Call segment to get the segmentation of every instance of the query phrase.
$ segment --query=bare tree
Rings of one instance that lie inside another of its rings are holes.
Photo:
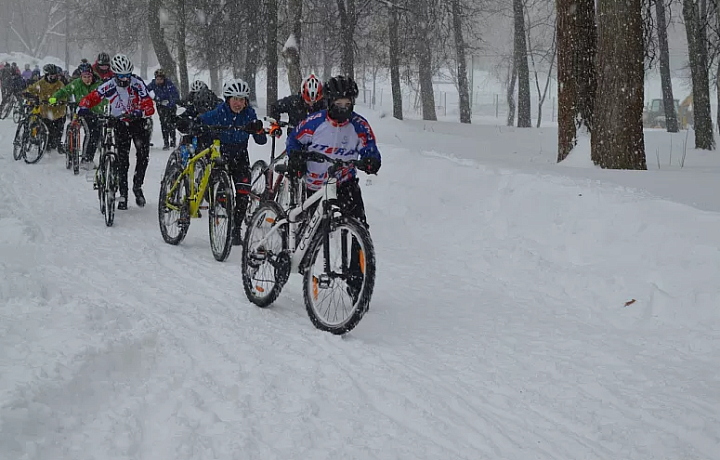
[[[645,156],[642,118],[644,99],[644,60],[642,6],[641,0],[598,0],[598,51],[597,94],[596,105],[604,109],[595,112],[591,140],[593,162],[603,168],[620,169],[647,169]]]
[[[149,0],[148,5],[148,22],[150,37],[152,41],[155,52],[161,67],[167,69],[168,75],[175,80],[175,70],[176,66],[175,61],[165,40],[164,34],[164,30],[161,26],[160,17],[161,0]]]
[[[532,127],[530,95],[529,74],[526,37],[525,28],[525,20],[523,0],[513,0],[514,22],[514,65],[518,80],[518,114],[517,127]]]
[[[667,33],[667,28],[665,4],[665,0],[655,0],[657,24],[657,31],[660,56],[660,70],[666,126],[667,132],[678,132],[678,124],[676,111],[674,101],[670,69],[669,49]]]
[[[455,41],[457,68],[457,76],[459,96],[460,112],[460,119],[461,123],[471,123],[471,110],[469,96],[469,88],[467,74],[467,68],[466,45],[463,36],[463,19],[460,0],[451,0],[451,5],[453,29]]]
[[[266,99],[266,108],[269,113],[271,104],[278,100],[278,54],[277,47],[278,9],[277,0],[265,0],[266,46]]]
[[[595,9],[593,2],[580,2],[573,0],[557,0],[558,78],[558,162],[564,160],[577,143],[577,131],[580,127],[592,131],[593,121],[593,111],[596,89],[596,82],[594,61],[596,53]]]
[[[358,18],[356,7],[355,0],[337,0],[337,5],[340,19],[341,33],[341,65],[342,73],[346,76],[354,78],[355,73],[354,68],[355,63],[354,58],[354,46],[355,28],[357,24]]]
[[[437,120],[435,106],[433,83],[432,79],[433,75],[431,44],[433,38],[431,25],[433,0],[419,0],[415,3],[417,22],[417,38],[415,46],[419,71],[419,80],[422,106],[423,120]]]
[[[694,131],[695,129],[695,146],[697,149],[714,150],[714,142],[710,106],[706,35],[704,31],[704,17],[701,21],[697,0],[683,0],[683,14],[688,44],[689,57],[692,81]]]
[[[300,50],[302,39],[302,16],[303,0],[288,0],[287,16],[290,23],[290,33],[283,49],[286,61],[286,65],[288,72],[288,82],[292,92],[300,88],[302,81],[302,76],[300,64]]]
[[[178,58],[178,64],[180,93],[184,98],[187,94],[189,89],[186,44],[186,21],[185,6],[186,0],[177,0],[177,36]]]

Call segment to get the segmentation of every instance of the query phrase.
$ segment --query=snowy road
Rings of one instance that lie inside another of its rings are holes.
[[[13,161],[10,147],[14,124],[0,120],[0,307],[0,459],[454,459],[717,459],[720,451],[720,286],[720,215],[654,199],[610,185],[424,156],[383,141],[384,169],[363,188],[378,259],[378,279],[370,311],[352,334],[343,339],[315,331],[305,313],[298,279],[292,278],[274,307],[263,311],[245,301],[240,280],[239,247],[224,264],[211,258],[205,219],[193,222],[187,240],[177,248],[162,243],[156,215],[159,181],[168,153],[153,149],[145,189],[148,206],[117,213],[115,228],[105,228],[91,184],[64,169],[64,160],[54,152],[34,166]],[[253,156],[267,156],[266,149],[255,147]]]

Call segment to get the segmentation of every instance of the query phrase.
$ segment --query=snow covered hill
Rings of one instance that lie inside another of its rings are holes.
[[[412,459],[684,459],[718,460],[720,449],[720,213],[715,210],[720,173],[714,154],[689,151],[686,168],[664,167],[670,149],[663,147],[660,171],[612,172],[554,165],[554,129],[509,131],[505,128],[387,120],[371,116],[385,160],[380,175],[362,181],[378,262],[378,278],[370,311],[350,336],[340,338],[316,331],[305,314],[299,280],[293,277],[274,307],[262,311],[245,301],[240,279],[240,248],[235,248],[226,264],[215,262],[210,252],[205,219],[193,222],[187,240],[177,248],[163,243],[155,216],[159,182],[168,152],[153,149],[145,188],[149,206],[117,213],[115,227],[105,228],[91,184],[64,169],[64,160],[54,152],[34,166],[12,161],[13,122],[0,120],[0,327],[0,459]],[[648,131],[648,145],[668,146],[666,140]],[[252,156],[267,157],[268,148],[254,146]],[[648,147],[648,164],[652,166],[656,148]]]

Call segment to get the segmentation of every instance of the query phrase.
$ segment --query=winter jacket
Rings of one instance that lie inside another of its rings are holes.
[[[291,158],[297,150],[305,150],[322,153],[333,159],[339,159],[348,160],[369,157],[381,158],[377,148],[375,136],[369,124],[365,118],[354,112],[347,122],[339,124],[327,116],[327,110],[322,110],[311,115],[299,124],[288,137],[286,144],[288,154]],[[327,180],[327,171],[330,164],[310,161],[307,164],[306,184],[309,189],[318,190]],[[339,168],[336,175],[339,183],[356,177],[356,168]]]
[[[28,86],[25,91],[39,97],[41,102],[46,101],[65,85],[59,79],[56,81],[51,83],[44,77],[37,82]],[[66,108],[65,104],[60,104],[52,106],[46,104],[40,105],[40,113],[41,117],[51,120],[57,120],[65,116]]]
[[[203,88],[200,91],[188,94],[186,98],[177,102],[178,105],[187,109],[179,116],[194,118],[209,111],[214,109],[223,102],[221,99],[216,96],[214,92],[208,88]]]
[[[32,77],[32,70],[28,69],[28,70],[23,71],[21,75],[22,77],[25,81],[29,81]]]
[[[133,76],[128,87],[124,88],[116,86],[116,79],[111,79],[103,83],[96,89],[92,91],[80,101],[79,107],[92,108],[100,104],[103,100],[107,100],[110,106],[111,115],[115,117],[122,118],[133,111],[138,110],[142,111],[144,116],[149,117],[155,113],[154,104],[148,94],[145,84],[139,79]]]
[[[199,116],[199,119],[204,123],[210,125],[235,126],[239,127],[244,126],[257,118],[255,110],[249,106],[239,113],[234,113],[225,101],[215,109]],[[219,138],[222,144],[233,144],[247,146],[250,134],[244,131],[224,131],[219,134]],[[267,142],[267,136],[263,133],[261,134],[253,134],[253,138],[257,144],[262,145]]]
[[[103,71],[98,68],[97,60],[92,66],[94,71],[103,81],[107,81],[112,78],[114,74],[110,68],[110,65],[106,71]]]
[[[72,81],[66,86],[55,92],[52,96],[59,100],[73,100],[79,103],[80,101],[94,90],[98,88],[102,83],[99,76],[93,74],[93,80],[90,85],[86,85],[80,77]],[[98,114],[104,114],[104,109],[107,103],[104,99],[99,104],[93,107],[92,111]]]
[[[294,94],[281,99],[271,105],[269,112],[269,116],[277,120],[279,120],[282,113],[287,113],[290,125],[295,127],[309,115],[327,108],[326,100],[322,99],[316,103],[311,107],[307,105],[300,94]]]
[[[15,94],[22,92],[26,87],[26,83],[20,74],[11,74],[7,81],[7,90],[12,93]]]
[[[166,77],[164,83],[159,86],[154,78],[147,87],[148,91],[153,91],[155,96],[154,99],[158,105],[164,106],[170,109],[174,109],[179,98],[178,90],[170,79]],[[167,101],[167,103],[163,103],[163,101]]]

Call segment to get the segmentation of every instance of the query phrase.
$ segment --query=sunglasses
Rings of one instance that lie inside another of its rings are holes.
[[[132,74],[128,74],[130,73],[126,74],[116,74],[116,77],[121,80],[128,80],[130,79]]]

